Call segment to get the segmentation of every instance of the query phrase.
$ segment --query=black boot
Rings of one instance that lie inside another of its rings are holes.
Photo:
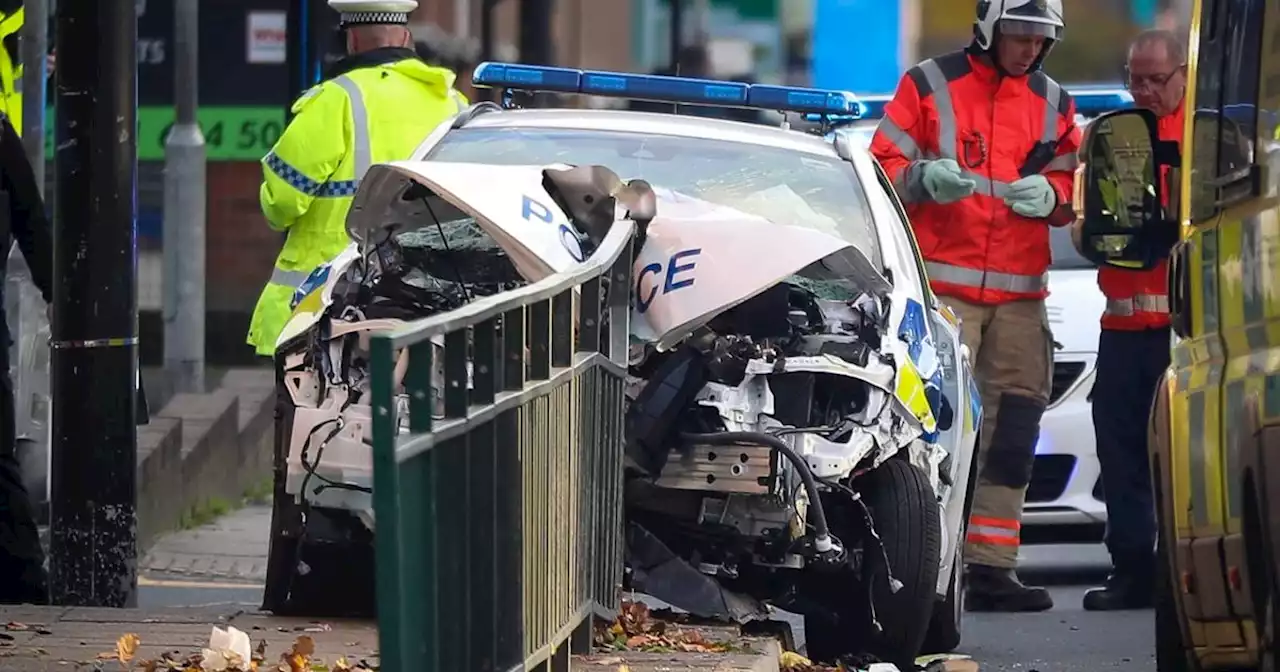
[[[1040,587],[1032,587],[1022,584],[1014,569],[972,564],[967,567],[967,585],[965,595],[965,607],[967,611],[984,612],[1036,612],[1050,610],[1053,606],[1053,600],[1047,589]]]
[[[1145,557],[1137,561],[1117,561],[1114,570],[1108,577],[1103,587],[1088,591],[1083,598],[1083,609],[1091,611],[1133,610],[1151,608],[1154,604],[1154,559]]]

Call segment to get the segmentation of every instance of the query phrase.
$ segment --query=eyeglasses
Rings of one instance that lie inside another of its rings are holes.
[[[1148,75],[1144,74],[1136,75],[1130,72],[1126,65],[1124,82],[1126,87],[1131,90],[1141,88],[1145,86],[1156,88],[1164,86],[1175,75],[1182,70],[1183,66],[1179,66],[1168,73],[1164,74]]]

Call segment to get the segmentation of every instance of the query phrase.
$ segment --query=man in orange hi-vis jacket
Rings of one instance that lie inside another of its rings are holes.
[[[1015,572],[1024,496],[1031,474],[1040,421],[1050,394],[1053,343],[1046,316],[1047,270],[1050,263],[1049,227],[1072,224],[1071,191],[1080,140],[1074,103],[1061,86],[1041,71],[1041,64],[1064,30],[1061,0],[984,0],[978,3],[973,42],[966,49],[925,61],[906,72],[873,138],[872,151],[886,169],[911,219],[933,289],[961,317],[962,339],[971,353],[985,408],[978,459],[979,473],[966,544],[967,588],[965,607],[972,611],[1042,611],[1053,607],[1048,590],[1022,584]]]

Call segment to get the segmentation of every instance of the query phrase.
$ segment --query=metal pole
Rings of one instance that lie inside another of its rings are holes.
[[[670,46],[670,63],[672,74],[680,74],[681,66],[681,53],[684,42],[683,37],[683,0],[669,0],[670,10],[670,32],[669,36]]]
[[[198,52],[199,0],[177,0],[175,7],[175,121],[165,141],[165,170],[163,224],[164,294],[163,299],[165,368],[176,392],[204,393],[206,208],[206,146],[197,118],[198,100]]]
[[[137,20],[134,0],[65,2],[57,16],[56,44],[60,46],[56,80],[56,215],[54,229],[54,317],[51,342],[52,432],[50,575],[51,600],[57,605],[123,607],[136,605],[137,387],[138,365],[135,211],[136,160]]]
[[[287,64],[289,80],[288,98],[285,104],[286,123],[292,119],[292,105],[314,84],[310,80],[313,61],[311,45],[309,6],[310,0],[291,0],[288,5],[287,22],[287,43],[288,47]]]
[[[48,0],[27,0],[24,4],[25,17],[21,39],[21,58],[24,65],[22,129],[24,144],[38,185],[43,195],[45,184],[45,154],[44,116],[46,108],[46,83],[48,75],[46,60],[48,49],[47,33],[48,29]]]
[[[526,64],[549,65],[554,61],[554,52],[552,42],[552,26],[553,0],[521,0],[520,9],[519,52],[519,60]]]

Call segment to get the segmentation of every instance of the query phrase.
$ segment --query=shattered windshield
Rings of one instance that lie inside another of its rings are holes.
[[[819,230],[846,240],[864,254],[877,268],[883,266],[869,207],[852,167],[834,156],[826,157],[785,149],[702,138],[669,136],[598,130],[510,128],[464,128],[448,133],[428,158],[435,161],[497,165],[597,164],[607,166],[624,179],[638,179],[719,205],[730,207],[780,223]]]

